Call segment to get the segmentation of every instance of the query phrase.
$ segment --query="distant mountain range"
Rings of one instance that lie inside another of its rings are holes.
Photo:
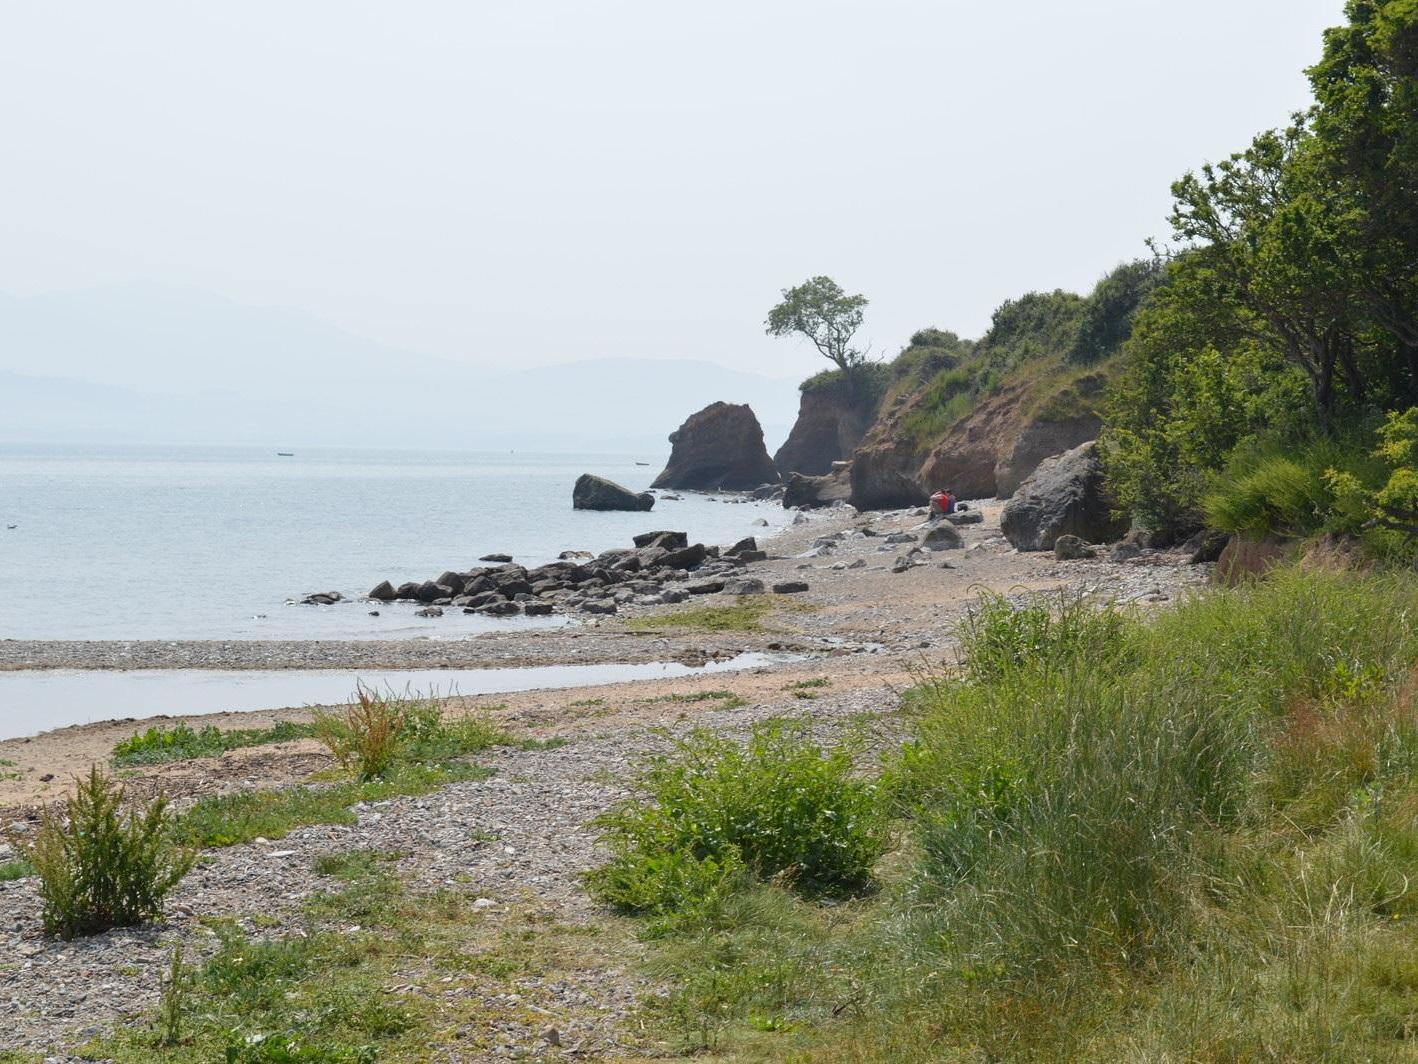
[[[37,442],[393,446],[463,449],[666,451],[666,436],[691,413],[714,400],[748,402],[759,416],[771,451],[786,436],[797,409],[797,381],[746,373],[703,360],[606,358],[521,370],[496,371],[387,346],[353,335],[301,311],[240,305],[197,290],[137,284],[26,298],[0,293],[0,439]]]

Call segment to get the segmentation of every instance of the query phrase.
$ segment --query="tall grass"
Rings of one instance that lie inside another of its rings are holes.
[[[904,823],[900,852],[873,866],[884,888],[834,924],[839,908],[739,879],[717,896],[711,913],[674,926],[658,953],[675,984],[666,1004],[685,1044],[754,1059],[886,1061],[1362,1061],[1418,1059],[1418,657],[1418,581],[1412,575],[1283,570],[1257,586],[1210,592],[1150,620],[1068,598],[984,601],[961,625],[962,665],[916,688],[907,702],[912,738],[891,761],[877,799],[890,795]],[[762,802],[749,787],[739,815],[751,821]]]
[[[1047,622],[1034,607],[991,602],[963,625],[964,675],[922,691],[916,735],[898,764],[920,858],[872,936],[887,946],[872,965],[879,1012],[841,1035],[860,1059],[949,1059],[942,1047],[979,1047],[991,1059],[1392,1060],[1415,1025],[1400,1015],[1393,983],[1418,990],[1418,966],[1399,959],[1418,939],[1402,921],[1418,907],[1418,628],[1418,583],[1410,577],[1293,571],[1248,590],[1210,593],[1147,624],[1107,611],[1055,610]],[[930,1052],[903,1049],[898,1024],[924,1024],[931,1030]]]

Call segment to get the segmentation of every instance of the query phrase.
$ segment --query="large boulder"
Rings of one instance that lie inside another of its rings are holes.
[[[799,473],[789,473],[783,496],[784,508],[813,508],[829,506],[838,501],[847,501],[853,493],[849,468],[844,468],[825,475],[811,476]]]
[[[655,497],[647,492],[635,493],[609,480],[587,473],[578,478],[573,489],[573,508],[581,510],[614,511],[648,511],[653,508]]]
[[[1012,545],[1023,551],[1052,550],[1060,536],[1071,534],[1089,543],[1110,542],[1127,533],[1129,522],[1112,514],[1112,502],[1105,489],[1103,473],[1094,442],[1090,441],[1060,455],[1044,460],[1005,505],[1001,519],[1001,530]]]
[[[779,475],[765,448],[761,426],[749,405],[716,402],[692,415],[669,438],[673,449],[667,466],[651,487],[693,490],[752,490],[766,483],[777,483]]]

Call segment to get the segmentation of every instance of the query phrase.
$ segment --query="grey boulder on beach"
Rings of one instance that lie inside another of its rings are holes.
[[[573,489],[573,508],[583,510],[612,511],[650,511],[656,502],[654,496],[647,492],[636,493],[607,479],[587,473],[578,478]]]

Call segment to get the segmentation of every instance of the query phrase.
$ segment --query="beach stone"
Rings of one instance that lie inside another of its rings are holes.
[[[652,547],[660,547],[668,550],[684,548],[689,546],[688,536],[686,532],[661,530],[640,534],[633,537],[634,548],[640,549]]]
[[[792,594],[805,592],[809,590],[809,586],[806,582],[800,581],[783,581],[772,585],[772,591],[776,594]]]
[[[961,535],[952,525],[942,522],[927,530],[921,540],[920,545],[924,550],[933,551],[962,549],[964,545]]]
[[[418,592],[420,585],[414,582],[406,582],[398,586],[395,597],[400,600],[413,600],[417,598]]]
[[[520,604],[505,600],[490,602],[475,608],[477,613],[489,616],[509,616],[521,612],[522,608]]]
[[[762,549],[740,551],[737,555],[738,560],[745,563],[766,561],[768,557],[768,553]]]
[[[1054,546],[1054,555],[1057,560],[1079,560],[1095,558],[1098,552],[1086,542],[1079,537],[1071,534],[1066,534],[1058,537]]]
[[[653,508],[655,498],[647,492],[635,493],[610,480],[587,473],[580,476],[573,487],[573,508],[581,510],[608,511],[648,511]]]
[[[578,609],[586,613],[601,615],[615,614],[617,610],[616,604],[612,601],[601,599],[589,599],[579,604]]]
[[[717,593],[725,590],[725,583],[721,580],[708,580],[694,583],[687,585],[685,589],[690,595],[700,595]]]
[[[439,585],[445,586],[451,589],[455,595],[465,590],[464,584],[466,579],[464,575],[450,571],[445,571],[433,582]]]
[[[414,597],[419,601],[426,603],[431,603],[441,598],[451,599],[454,593],[451,587],[439,584],[433,581],[427,581],[417,587]]]
[[[738,577],[725,582],[723,588],[724,592],[734,595],[762,594],[765,590],[765,582],[761,579],[750,577]]]
[[[511,563],[513,560],[512,556],[504,553],[492,553],[479,557],[479,561],[499,563]]]
[[[738,541],[724,552],[725,554],[736,555],[744,551],[755,551],[759,548],[755,537],[750,536]]]
[[[305,596],[301,599],[302,604],[321,605],[331,605],[341,601],[343,597],[341,593],[337,591],[312,593]]]
[[[694,544],[681,549],[669,551],[660,559],[658,564],[675,569],[688,569],[703,563],[708,556],[708,549],[702,544]]]
[[[978,511],[959,511],[955,513],[944,515],[944,519],[952,524],[956,526],[978,524],[983,523],[983,514]]]
[[[377,585],[368,593],[367,598],[378,601],[391,601],[397,597],[397,592],[391,583],[387,580],[381,582]]]
[[[425,618],[434,618],[444,616],[444,610],[438,606],[427,606],[415,611],[415,616]]]

